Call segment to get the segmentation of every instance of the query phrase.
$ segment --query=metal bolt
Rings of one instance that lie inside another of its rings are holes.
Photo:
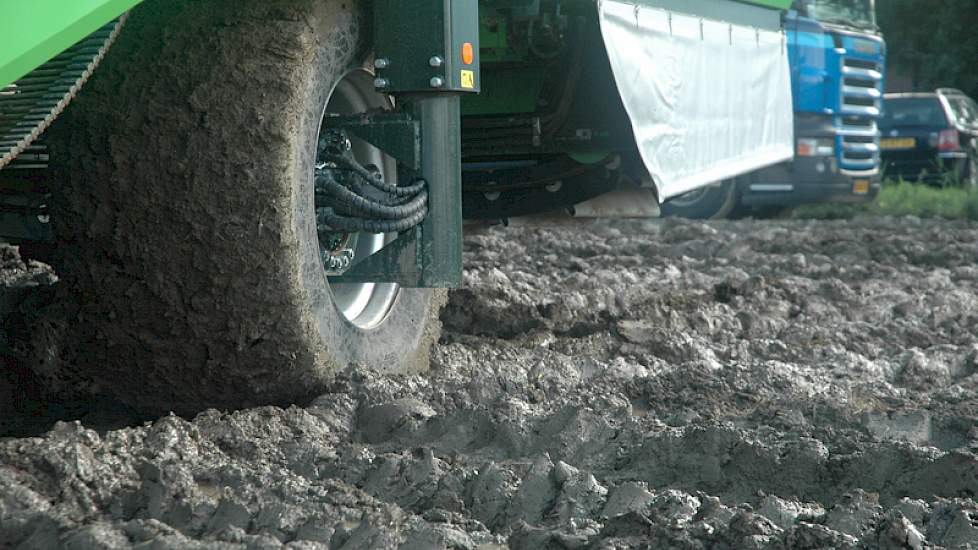
[[[440,67],[444,64],[444,59],[437,55],[430,58],[429,61],[430,66],[435,68]]]
[[[440,88],[445,85],[443,84],[445,83],[443,78],[441,77],[436,76],[431,78],[430,83],[431,87],[436,88]]]
[[[383,88],[387,88],[390,84],[389,80],[385,78],[376,78],[374,81],[374,86],[379,89]]]
[[[345,270],[351,266],[356,253],[351,249],[344,249],[339,251],[321,251],[321,258],[327,271],[334,273],[334,274]]]
[[[379,58],[375,60],[374,65],[376,69],[385,69],[389,66],[390,62],[387,58]]]

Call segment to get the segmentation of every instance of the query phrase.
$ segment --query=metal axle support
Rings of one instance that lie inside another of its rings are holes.
[[[348,269],[329,280],[338,283],[367,282],[395,282],[405,287],[457,287],[462,281],[461,100],[461,94],[478,92],[480,86],[479,63],[479,0],[444,0],[412,4],[409,10],[401,0],[376,0],[375,5],[375,42],[377,78],[374,83],[379,92],[394,95],[397,113],[369,113],[336,121],[332,126],[349,132],[377,147],[397,160],[399,182],[420,180],[427,182],[428,214],[420,225],[401,234],[380,250],[364,258],[357,258]]]
[[[462,208],[461,183],[460,97],[456,94],[418,99],[413,105],[422,124],[422,158],[421,175],[429,182],[431,198],[428,216],[421,228],[422,236],[430,236],[421,240],[422,286],[457,287],[462,283]]]
[[[344,130],[353,134],[395,158],[401,165],[411,170],[419,170],[421,165],[421,141],[420,122],[407,113],[394,112],[390,113],[371,113],[347,117],[336,117],[335,121],[331,122],[330,126],[338,130]]]
[[[330,278],[335,283],[369,282],[395,282],[406,287],[455,287],[461,283],[462,255],[461,156],[459,95],[443,94],[408,95],[398,98],[398,104],[404,111],[397,113],[364,115],[337,120],[333,127],[347,130],[395,157],[399,162],[399,179],[406,181],[420,177],[428,183],[428,215],[420,226],[404,232],[378,252],[354,262],[342,275]]]

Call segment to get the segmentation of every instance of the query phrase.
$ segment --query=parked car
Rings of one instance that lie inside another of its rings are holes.
[[[949,176],[978,188],[978,103],[957,89],[939,89],[933,93],[908,93],[886,94],[884,98],[884,115],[880,125],[882,158],[886,177],[933,183],[945,182]]]

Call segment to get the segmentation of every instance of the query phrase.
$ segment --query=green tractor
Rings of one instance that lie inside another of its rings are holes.
[[[423,370],[439,329],[438,313],[447,289],[461,283],[462,218],[493,220],[554,211],[569,216],[655,216],[660,201],[791,157],[791,95],[780,15],[791,0],[438,0],[407,2],[388,0],[37,0],[0,6],[0,237],[27,247],[49,247],[64,285],[74,292],[72,367],[139,408],[182,411],[302,401],[323,388],[337,371],[353,364],[395,374]]]

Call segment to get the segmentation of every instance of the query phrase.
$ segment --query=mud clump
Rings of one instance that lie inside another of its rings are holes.
[[[978,267],[978,224],[908,219],[862,219],[843,222],[620,222],[561,228],[496,228],[466,237],[465,287],[452,293],[442,317],[446,332],[432,352],[432,374],[400,378],[350,370],[338,376],[328,393],[301,407],[208,411],[194,418],[130,418],[125,428],[99,404],[85,413],[26,417],[22,411],[5,412],[20,426],[35,425],[37,436],[0,439],[0,546],[19,548],[394,548],[505,549],[734,548],[959,548],[978,545]],[[17,395],[24,385],[12,378],[5,390]],[[31,268],[21,261],[12,271],[27,275]]]

